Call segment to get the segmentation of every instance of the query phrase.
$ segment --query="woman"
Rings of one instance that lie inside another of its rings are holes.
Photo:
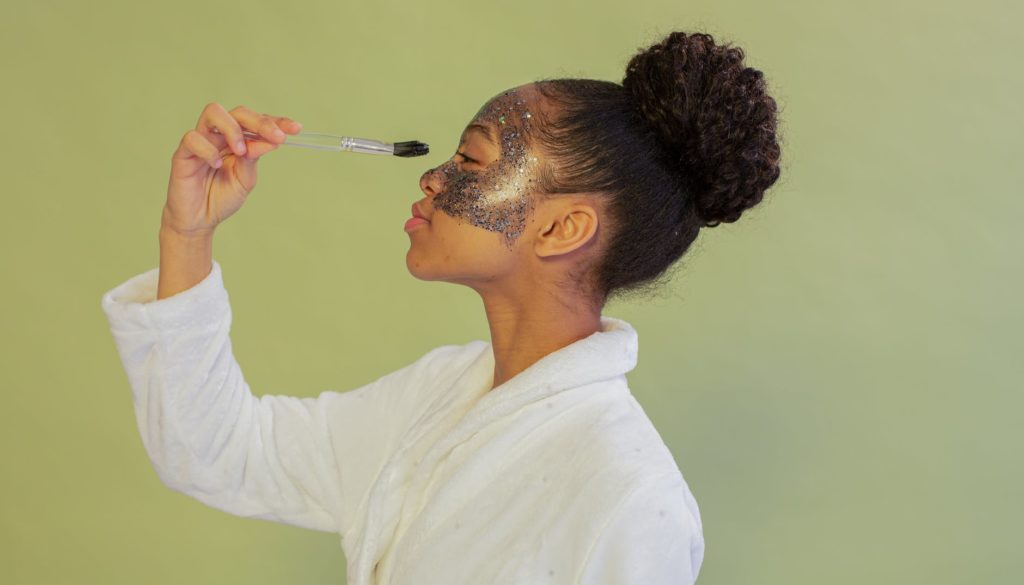
[[[631,58],[622,84],[592,80],[546,80],[515,87],[489,100],[465,127],[457,154],[419,180],[424,197],[413,204],[406,266],[416,278],[466,284],[482,296],[492,340],[442,346],[365,386],[345,392],[325,391],[315,398],[252,394],[230,349],[230,304],[212,248],[214,228],[238,210],[256,183],[256,162],[302,128],[295,120],[209,104],[175,151],[160,234],[160,265],[105,293],[102,303],[129,378],[143,443],[163,483],[221,511],[341,534],[350,585],[423,583],[466,584],[532,583],[615,584],[693,583],[700,569],[704,549],[699,509],[671,453],[628,388],[625,374],[637,364],[637,334],[627,322],[600,314],[609,297],[649,289],[688,248],[702,227],[735,221],[779,176],[775,101],[767,95],[761,72],[744,66],[741,49],[715,45],[710,35],[676,32]],[[241,142],[243,129],[259,132],[266,141]]]

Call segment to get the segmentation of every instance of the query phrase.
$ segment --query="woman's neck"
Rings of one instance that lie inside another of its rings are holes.
[[[481,293],[490,329],[491,343],[494,356],[494,376],[491,389],[498,387],[545,356],[576,341],[587,337],[601,329],[601,309],[579,299],[570,299],[535,290],[528,295],[517,297],[500,294]]]

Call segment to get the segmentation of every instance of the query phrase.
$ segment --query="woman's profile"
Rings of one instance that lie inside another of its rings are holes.
[[[421,198],[412,203],[406,264],[413,277],[466,285],[482,297],[491,338],[432,348],[412,363],[359,388],[307,398],[252,393],[230,348],[231,308],[212,246],[215,229],[241,207],[256,183],[258,160],[302,128],[293,119],[210,103],[175,150],[161,224],[159,267],[133,277],[107,292],[101,301],[130,383],[143,446],[163,483],[218,510],[340,534],[351,584],[684,584],[698,579],[705,543],[697,504],[673,456],[630,390],[625,376],[637,363],[638,335],[629,322],[601,314],[609,298],[652,291],[705,227],[736,221],[779,177],[776,107],[760,71],[744,66],[741,48],[716,44],[709,34],[674,32],[630,58],[622,83],[587,79],[543,79],[500,92],[482,105],[463,130],[456,154],[420,177]],[[242,131],[258,133],[264,140],[245,140]]]

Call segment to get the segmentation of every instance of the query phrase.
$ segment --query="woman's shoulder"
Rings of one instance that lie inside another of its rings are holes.
[[[424,352],[417,358],[403,367],[383,377],[400,379],[404,381],[414,381],[421,386],[445,385],[448,381],[457,378],[476,362],[489,347],[489,343],[478,340],[475,340],[460,344],[446,344],[434,347]]]
[[[585,437],[575,449],[586,461],[601,462],[595,472],[600,473],[605,486],[613,494],[622,494],[632,490],[640,483],[653,479],[656,484],[666,480],[681,483],[684,493],[689,490],[676,454],[671,449],[642,406],[624,381],[620,381],[620,391],[610,394],[611,401],[602,405],[597,417],[582,431]]]
[[[446,344],[435,347],[427,351],[413,363],[423,368],[449,372],[454,368],[469,365],[482,355],[489,347],[489,343],[481,340],[474,340],[460,344]]]
[[[489,343],[482,340],[474,340],[460,344],[446,344],[435,347],[426,352],[420,360],[447,360],[463,358],[472,358],[478,356],[484,350],[488,348]]]

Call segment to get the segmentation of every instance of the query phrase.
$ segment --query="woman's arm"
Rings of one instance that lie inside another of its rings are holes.
[[[160,249],[160,265],[158,289],[156,299],[161,300],[186,290],[203,280],[212,269],[213,232],[191,236],[181,234],[163,225],[159,231]]]
[[[188,289],[157,300],[158,283],[164,283],[157,268],[136,276],[107,292],[101,300],[131,387],[136,417],[143,445],[160,479],[168,486],[210,506],[240,516],[265,519],[318,530],[344,533],[411,419],[414,409],[458,346],[442,346],[431,351],[413,363],[354,390],[344,392],[324,391],[314,399],[274,394],[254,397],[233,354],[230,338],[231,310],[219,263],[211,260],[211,272]]]

